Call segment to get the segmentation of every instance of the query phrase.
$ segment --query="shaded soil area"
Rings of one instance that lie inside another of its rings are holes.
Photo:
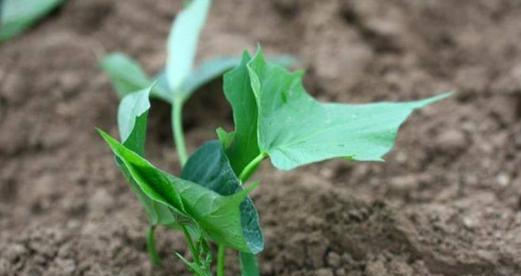
[[[267,246],[261,257],[263,275],[375,275],[521,275],[521,86],[521,3],[516,0],[407,1],[303,0],[220,0],[215,2],[201,40],[199,59],[217,55],[238,54],[245,48],[252,50],[259,41],[268,53],[290,53],[296,55],[307,72],[305,81],[307,89],[320,100],[357,103],[384,100],[410,100],[430,96],[444,90],[457,90],[455,97],[416,113],[403,127],[394,150],[386,157],[386,163],[351,163],[336,160],[310,166],[288,173],[278,171],[266,164],[255,178],[262,179],[262,186],[253,194],[264,228]],[[0,46],[0,275],[186,275],[183,264],[171,254],[176,251],[186,254],[182,237],[162,229],[157,238],[165,266],[153,269],[147,259],[144,234],[147,219],[114,163],[109,151],[95,133],[95,126],[116,133],[116,108],[118,100],[96,62],[107,52],[122,51],[138,59],[151,75],[163,67],[165,39],[172,19],[180,7],[180,1],[163,0],[151,1],[71,0],[52,16],[22,36]],[[214,138],[214,129],[222,125],[231,130],[231,114],[217,81],[203,88],[187,105],[185,125],[191,151],[207,139]],[[154,101],[151,114],[148,147],[151,159],[163,168],[179,171],[171,140],[168,106]],[[230,275],[237,275],[236,258],[230,254]]]

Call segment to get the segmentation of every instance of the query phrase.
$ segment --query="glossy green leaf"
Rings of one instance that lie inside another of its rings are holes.
[[[393,146],[397,130],[414,109],[420,108],[444,98],[450,94],[445,94],[416,102],[367,104],[355,105],[331,103],[320,103],[307,94],[301,83],[302,73],[290,73],[280,66],[266,62],[260,50],[257,55],[247,63],[248,58],[246,54],[240,66],[225,75],[224,82],[225,94],[233,109],[235,125],[235,137],[227,151],[233,167],[237,173],[261,151],[267,153],[277,168],[287,170],[303,165],[336,157],[348,158],[363,161],[379,161]],[[241,156],[249,156],[242,160]]]
[[[312,98],[305,90],[302,84],[302,72],[290,73],[283,67],[265,62],[262,51],[259,51],[255,57],[248,63],[248,70],[254,95],[257,103],[259,146],[262,152],[268,153],[273,164],[279,169],[288,170],[302,165],[337,157],[348,157],[354,160],[363,161],[382,161],[382,157],[393,147],[396,135],[400,126],[414,110],[423,107],[447,97],[449,93],[422,100],[411,102],[394,103],[386,102],[356,105],[332,103],[321,103]]]
[[[122,53],[116,53],[107,54],[101,61],[100,66],[107,74],[111,82],[119,97],[122,98],[129,94],[149,87],[152,83],[137,61]],[[170,93],[161,86],[156,84],[151,91],[151,97],[158,98],[169,102],[171,99]]]
[[[120,138],[126,146],[142,156],[144,155],[144,147],[146,135],[146,131],[148,111],[150,107],[149,96],[151,88],[149,88],[133,93],[126,95],[121,101],[118,108],[118,114],[117,119]]]
[[[183,169],[182,178],[199,184],[223,196],[228,196],[244,190],[240,181],[234,172],[224,151],[223,146],[219,141],[210,141],[201,147],[191,156]],[[251,199],[249,197],[240,204],[241,222],[243,236],[250,250],[248,252],[256,253],[262,251],[264,244],[257,211]]]
[[[0,2],[1,7],[0,10],[0,42],[4,41],[21,33],[58,6],[64,2],[64,0],[4,0]]]
[[[152,87],[128,95],[123,98],[118,108],[118,127],[122,143],[131,150],[144,157],[144,150],[146,134],[148,111],[150,107],[149,96]],[[116,158],[118,165],[129,182],[132,190],[136,195],[143,206],[152,225],[160,224],[169,225],[176,222],[175,218],[165,205],[153,201],[147,197],[130,176],[130,174],[120,159]]]
[[[245,166],[260,153],[257,137],[257,106],[253,92],[251,87],[251,83],[246,64],[250,61],[251,57],[246,51],[242,58],[241,64],[233,70],[225,74],[223,86],[225,95],[232,107],[235,126],[235,132],[233,141],[226,150],[226,153],[236,174],[240,175]]]
[[[210,0],[193,0],[188,6],[179,13],[174,21],[168,40],[167,46],[168,58],[167,56],[166,74],[169,86],[172,91],[177,91],[190,74],[192,68],[196,53],[199,35],[205,23],[211,2]]]
[[[164,205],[168,206],[174,212],[189,219],[200,227],[209,238],[223,245],[234,248],[240,251],[252,252],[243,235],[240,206],[249,194],[257,185],[252,185],[241,191],[228,196],[223,196],[200,185],[174,176],[162,171],[102,131],[98,131],[115,155],[120,159],[132,178],[149,198]]]

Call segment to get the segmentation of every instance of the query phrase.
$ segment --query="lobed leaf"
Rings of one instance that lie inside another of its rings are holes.
[[[244,67],[244,63],[229,74],[224,83],[225,93],[233,109],[236,126],[235,139],[231,147],[237,142],[238,155],[258,151],[267,153],[275,167],[284,170],[288,170],[307,164],[337,157],[348,158],[360,161],[381,161],[383,156],[392,148],[399,127],[415,109],[423,107],[447,97],[450,93],[418,101],[397,103],[384,102],[380,103],[352,105],[353,104],[321,103],[312,98],[305,90],[302,84],[302,72],[290,73],[282,67],[265,61],[262,51],[260,50]],[[253,143],[248,145],[248,141],[255,141],[254,134],[256,135],[258,150]],[[251,87],[246,86],[248,74]],[[240,140],[241,135],[249,138]],[[234,159],[231,154],[232,165]],[[238,83],[243,84],[239,88]]]
[[[4,41],[15,36],[24,31],[55,8],[62,4],[65,0],[40,0],[36,1],[32,0],[4,0],[0,2],[0,42]]]
[[[258,185],[252,185],[246,189],[228,196],[223,196],[200,185],[174,176],[160,170],[146,160],[99,129],[100,134],[107,143],[115,155],[120,159],[132,178],[148,198],[167,206],[177,215],[185,217],[202,229],[209,238],[223,245],[234,248],[240,251],[258,253],[253,252],[244,237],[241,222],[241,214],[239,206],[246,199],[249,192]]]
[[[209,9],[211,0],[193,0],[188,6],[179,13],[173,23],[172,29],[167,42],[167,50],[168,54],[166,68],[166,73],[168,84],[172,91],[177,91],[181,86],[191,72],[196,53],[199,35],[204,25]]]
[[[189,159],[182,172],[182,178],[193,182],[203,186],[223,196],[230,196],[243,190],[240,181],[234,172],[224,151],[223,146],[219,141],[210,141],[198,149]],[[240,204],[240,220],[243,236],[249,248],[249,252],[257,253],[263,250],[264,243],[259,221],[258,213],[251,199],[248,197]]]

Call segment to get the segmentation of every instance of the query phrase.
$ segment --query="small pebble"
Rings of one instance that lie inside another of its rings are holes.
[[[508,185],[509,185],[510,181],[510,177],[505,173],[501,173],[497,175],[496,178],[497,183],[501,186],[504,187]]]
[[[469,229],[469,230],[475,228],[477,224],[477,221],[469,217],[464,217],[463,219],[463,223],[465,227]]]
[[[333,252],[329,252],[328,256],[327,257],[327,263],[332,267],[336,267],[334,268],[340,267],[341,263],[341,258],[337,253]]]
[[[459,130],[454,129],[452,130],[448,130],[441,133],[436,139],[437,149],[445,153],[454,154],[460,153],[463,150],[468,146],[468,143],[464,132]]]

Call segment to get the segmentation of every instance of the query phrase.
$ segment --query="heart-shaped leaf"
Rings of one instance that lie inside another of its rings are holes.
[[[194,223],[211,239],[226,246],[245,252],[258,253],[252,251],[244,235],[242,227],[240,206],[246,199],[248,195],[257,185],[252,185],[243,190],[228,196],[223,196],[201,185],[171,175],[157,168],[133,151],[127,148],[99,129],[100,134],[107,143],[115,155],[120,159],[134,181],[147,196],[154,201],[167,206],[177,215],[190,219],[182,223]]]
[[[255,57],[248,62],[245,68],[244,63],[226,76],[224,86],[226,95],[232,106],[236,125],[235,136],[236,141],[232,142],[231,148],[236,143],[240,145],[238,155],[258,151],[268,154],[274,166],[285,171],[307,164],[337,157],[341,157],[361,161],[381,161],[383,156],[392,148],[399,127],[415,109],[423,107],[447,97],[450,93],[418,101],[397,103],[384,102],[380,103],[352,105],[353,104],[321,103],[312,98],[305,90],[302,84],[302,72],[290,73],[279,65],[267,63],[260,49]],[[247,81],[245,69],[247,70],[251,87],[246,86]],[[247,143],[258,139],[258,147],[254,144]],[[252,137],[258,138],[239,139],[240,136]],[[236,87],[239,81],[244,85]],[[252,125],[257,126],[254,133]],[[233,165],[234,158],[230,157]]]
[[[210,141],[201,147],[191,156],[183,169],[182,178],[201,185],[223,196],[228,196],[239,192],[243,190],[240,181],[234,172],[226,155],[223,149],[223,145],[218,141]],[[243,236],[251,252],[256,253],[262,251],[264,244],[257,211],[252,200],[248,197],[240,204],[241,222]]]

